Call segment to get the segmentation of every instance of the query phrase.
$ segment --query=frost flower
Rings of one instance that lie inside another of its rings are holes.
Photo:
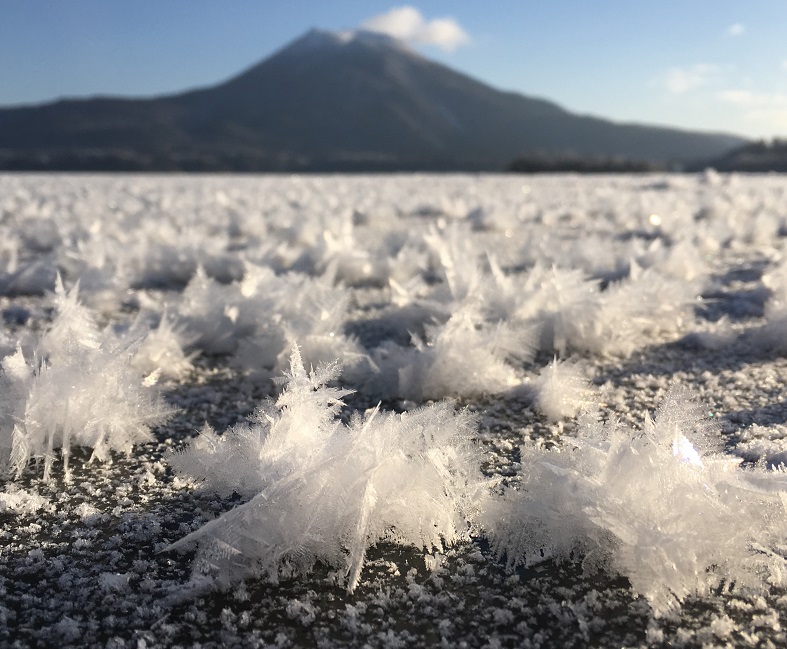
[[[611,570],[627,577],[634,591],[646,597],[657,617],[677,609],[687,596],[707,594],[725,583],[734,583],[736,589],[763,591],[767,582],[779,584],[785,571],[785,559],[774,550],[783,541],[783,531],[774,530],[783,519],[784,473],[739,469],[740,459],[703,450],[712,431],[695,406],[677,391],[669,394],[653,419],[647,417],[640,431],[631,431],[619,425],[586,421],[572,447],[554,452],[535,448],[522,450],[522,463],[528,470],[522,476],[522,489],[508,494],[485,513],[485,525],[499,555],[506,556],[509,566],[534,564],[546,560],[581,560],[586,571]]]
[[[316,562],[344,568],[349,592],[359,584],[367,548],[383,540],[426,548],[439,548],[465,537],[486,485],[479,471],[479,451],[469,439],[474,427],[470,416],[443,403],[402,414],[384,413],[375,408],[345,424],[337,417],[345,391],[325,386],[339,374],[337,364],[306,373],[297,347],[293,349],[285,388],[275,404],[258,409],[252,424],[233,427],[221,437],[208,429],[172,462],[178,472],[202,481],[203,488],[226,495],[234,491],[251,499],[171,546],[177,549],[197,541],[199,545],[193,583],[224,586],[250,576],[264,576],[271,580],[308,572]]]
[[[150,377],[144,380],[132,366],[134,341],[103,338],[92,320],[90,311],[77,302],[77,287],[66,293],[58,280],[56,299],[58,313],[50,330],[43,336],[32,359],[26,359],[21,349],[3,359],[0,377],[0,465],[20,476],[31,459],[44,460],[44,480],[50,479],[56,449],[60,449],[67,477],[71,446],[85,446],[93,449],[93,459],[106,460],[110,450],[130,452],[134,444],[150,440],[150,428],[167,420],[173,411],[159,396]]]
[[[559,361],[556,357],[553,362],[542,370],[532,384],[535,391],[535,404],[537,409],[545,415],[550,422],[556,422],[566,417],[574,417],[587,402],[590,390],[588,381],[582,369],[575,363],[567,361]]]

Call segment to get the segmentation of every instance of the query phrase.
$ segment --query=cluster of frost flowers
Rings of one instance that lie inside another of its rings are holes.
[[[316,562],[344,569],[349,592],[358,586],[367,548],[383,540],[425,548],[442,548],[468,536],[469,522],[481,505],[487,489],[480,471],[480,453],[470,439],[474,431],[473,419],[444,402],[402,414],[385,413],[376,408],[343,424],[337,415],[346,391],[325,385],[338,375],[335,363],[307,373],[297,347],[292,352],[285,387],[275,403],[259,408],[250,424],[237,425],[220,437],[207,427],[185,452],[171,459],[178,471],[199,481],[202,488],[226,495],[236,492],[251,499],[176,543],[173,548],[199,542],[194,580],[225,585],[254,574],[273,580],[308,572]]]
[[[527,379],[524,369],[536,352],[628,356],[652,339],[673,338],[691,326],[698,294],[707,283],[708,270],[700,254],[718,244],[708,231],[703,240],[683,234],[689,218],[683,207],[642,227],[637,215],[643,209],[628,205],[597,223],[587,237],[574,234],[582,218],[582,211],[565,212],[564,202],[546,197],[489,201],[482,192],[459,196],[448,181],[442,194],[436,179],[434,197],[397,195],[395,202],[382,184],[362,178],[350,210],[336,208],[347,187],[326,203],[322,199],[322,180],[295,180],[281,192],[266,191],[266,181],[251,189],[207,182],[174,199],[153,182],[118,183],[102,212],[63,220],[60,199],[37,214],[24,205],[9,204],[7,213],[17,215],[13,235],[0,251],[0,294],[36,294],[52,290],[58,271],[72,284],[80,281],[82,301],[107,317],[120,320],[125,309],[139,309],[163,324],[144,346],[150,361],[136,361],[139,368],[168,365],[162,376],[181,379],[195,353],[232,357],[231,365],[259,378],[276,376],[287,367],[290,346],[297,341],[307,364],[341,360],[344,373],[358,391],[369,389],[378,398],[426,399],[504,392]],[[395,338],[363,343],[348,330],[356,290],[371,286],[388,292],[389,304],[376,315],[399,332]],[[663,202],[669,183],[645,184],[641,201]],[[559,222],[570,235],[557,236],[553,230]],[[609,236],[614,232],[631,233],[629,237]],[[606,208],[603,198],[594,211]]]
[[[787,479],[781,470],[741,469],[740,459],[714,451],[714,427],[684,390],[669,392],[653,419],[647,415],[641,428],[634,431],[614,422],[603,423],[587,412],[580,416],[580,434],[557,449],[522,448],[519,487],[493,497],[496,482],[480,475],[481,454],[472,441],[474,420],[444,401],[399,415],[372,410],[344,425],[337,415],[346,391],[326,385],[338,375],[336,364],[307,373],[297,348],[293,350],[284,389],[276,402],[259,408],[250,424],[237,425],[219,436],[207,426],[185,451],[170,459],[176,470],[204,489],[225,496],[236,493],[248,500],[175,543],[172,548],[199,546],[189,591],[225,587],[253,575],[271,580],[307,574],[317,562],[343,570],[349,592],[359,584],[367,548],[383,540],[430,549],[467,539],[470,532],[487,536],[495,552],[512,567],[549,561],[579,561],[587,572],[612,571],[628,577],[634,591],[647,599],[657,617],[677,611],[686,597],[706,595],[732,583],[739,592],[762,593],[768,586],[781,586],[787,563],[780,550],[787,530],[784,507]],[[554,362],[537,380],[537,402],[551,420],[573,415],[589,391],[576,365]]]
[[[571,560],[624,575],[660,616],[692,595],[705,595],[724,583],[759,591],[767,584],[782,585],[786,479],[781,469],[747,468],[707,443],[715,434],[685,396],[674,393],[637,430],[588,416],[594,405],[591,371],[594,358],[626,358],[650,346],[679,340],[719,352],[737,341],[733,308],[699,324],[694,309],[730,304],[766,319],[752,338],[767,351],[787,352],[787,267],[777,235],[784,233],[780,209],[764,208],[752,219],[738,218],[736,181],[708,173],[688,184],[681,178],[627,179],[631,189],[612,202],[616,187],[545,179],[511,190],[512,178],[430,179],[429,192],[409,192],[371,178],[335,179],[332,194],[321,179],[202,179],[179,192],[163,191],[155,179],[96,180],[97,196],[83,204],[78,191],[61,192],[58,183],[41,205],[23,179],[0,178],[4,187],[0,247],[0,295],[5,299],[55,293],[55,316],[40,337],[3,330],[0,344],[0,465],[18,477],[37,459],[47,480],[61,457],[66,475],[74,447],[87,447],[99,461],[147,441],[172,412],[160,393],[159,381],[186,382],[199,353],[255,381],[286,375],[278,399],[260,407],[249,422],[218,433],[208,426],[170,461],[178,473],[222,497],[237,493],[245,502],[174,544],[198,547],[192,585],[213,587],[256,575],[272,580],[307,573],[317,562],[341,571],[350,592],[359,585],[368,547],[386,541],[433,549],[485,534],[511,567],[547,560]],[[518,487],[493,497],[498,484],[480,473],[485,459],[472,418],[445,399],[512,394],[562,433],[566,419],[580,417],[578,436],[565,435],[555,449],[522,448]],[[722,277],[713,266],[717,254],[741,241],[765,246],[760,290],[728,301],[736,275]],[[367,398],[416,408],[398,415],[378,408],[342,420],[345,386]],[[782,460],[783,449],[763,443],[738,450]],[[769,206],[783,204],[783,187],[769,184]],[[2,312],[6,322],[30,316],[20,307]],[[535,360],[555,357],[545,368],[534,367]]]

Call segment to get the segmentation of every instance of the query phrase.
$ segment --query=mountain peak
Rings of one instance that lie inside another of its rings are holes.
[[[313,28],[286,47],[285,51],[294,53],[299,52],[309,52],[322,49],[339,47],[354,44],[359,44],[379,48],[389,48],[411,52],[410,48],[402,41],[386,34],[359,29],[339,31],[337,32]]]

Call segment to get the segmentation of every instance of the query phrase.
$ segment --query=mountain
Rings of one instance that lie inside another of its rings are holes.
[[[530,155],[621,158],[667,163],[713,158],[747,141],[734,136],[625,124],[573,114],[551,102],[496,89],[418,55],[393,38],[367,32],[334,33],[312,30],[286,47],[232,79],[215,86],[174,95],[144,99],[112,98],[69,99],[41,105],[0,109],[0,169],[275,170],[502,170],[515,158]]]

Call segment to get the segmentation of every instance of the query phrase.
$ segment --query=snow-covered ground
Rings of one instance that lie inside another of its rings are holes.
[[[781,646],[787,643],[787,400],[787,177],[727,175],[710,172],[694,176],[158,176],[0,175],[0,468],[0,643],[4,646],[586,646]]]

